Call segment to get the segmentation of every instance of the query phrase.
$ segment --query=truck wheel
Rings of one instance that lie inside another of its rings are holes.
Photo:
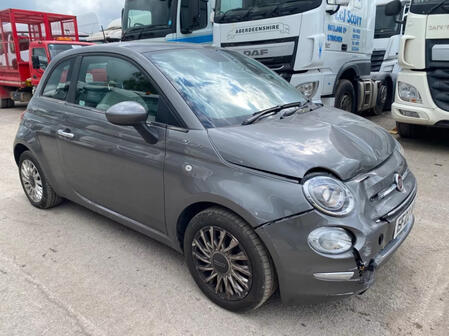
[[[376,106],[372,109],[373,114],[378,115],[382,114],[386,109],[387,107],[387,102],[389,98],[389,90],[390,90],[388,85],[386,82],[382,82],[379,88],[378,94],[376,102]]]
[[[274,267],[269,254],[262,242],[251,227],[237,215],[219,207],[212,207],[201,212],[192,219],[187,228],[184,239],[184,249],[186,262],[194,280],[205,295],[216,304],[231,311],[238,312],[252,310],[261,306],[272,294],[277,287],[276,277]]]
[[[420,127],[419,125],[410,124],[402,123],[397,122],[396,124],[398,131],[399,135],[403,138],[415,138],[419,135]]]
[[[9,108],[14,107],[14,101],[12,99],[6,98],[5,99],[1,99],[0,107],[3,108]]]
[[[336,90],[335,107],[343,110],[348,112],[357,113],[357,105],[355,89],[350,81],[345,79],[340,80]]]
[[[0,102],[0,108],[7,108],[9,104],[8,103],[9,99],[1,99]]]

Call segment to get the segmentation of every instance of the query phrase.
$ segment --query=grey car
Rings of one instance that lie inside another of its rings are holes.
[[[51,62],[24,115],[14,145],[14,153],[24,191],[33,206],[46,209],[56,206],[64,199],[73,201],[166,244],[185,255],[186,263],[197,285],[216,304],[233,311],[243,311],[258,308],[279,288],[282,300],[287,303],[315,302],[363,293],[372,285],[376,269],[388,259],[408,236],[414,223],[413,207],[417,190],[415,177],[408,168],[400,144],[383,129],[358,116],[309,102],[286,81],[258,62],[232,51],[185,44],[132,42],[88,47],[63,53]]]

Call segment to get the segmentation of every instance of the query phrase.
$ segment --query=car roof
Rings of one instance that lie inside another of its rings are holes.
[[[110,52],[127,54],[132,53],[137,53],[144,54],[150,52],[165,50],[180,49],[200,49],[206,47],[196,44],[191,43],[169,42],[163,41],[139,40],[141,41],[122,42],[108,43],[104,44],[100,44],[89,46],[83,48],[79,48],[64,52],[64,57],[71,55],[82,54],[96,52],[102,53],[103,52]]]

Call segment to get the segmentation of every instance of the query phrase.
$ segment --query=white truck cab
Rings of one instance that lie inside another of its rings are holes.
[[[309,99],[356,113],[373,108],[376,104],[378,84],[370,79],[376,9],[376,2],[371,0],[288,0],[266,1],[262,0],[216,0],[213,31],[213,43],[217,46],[231,49],[249,56],[253,57],[274,70],[290,82]]]
[[[399,56],[399,64],[402,69],[398,76],[395,102],[392,107],[392,114],[397,123],[399,134],[404,137],[411,137],[415,135],[419,125],[442,127],[449,127],[449,0],[412,0],[407,22],[405,33],[401,40]]]
[[[397,75],[400,70],[398,60],[400,41],[405,29],[406,20],[410,5],[411,0],[400,0],[401,9],[397,15],[386,15],[386,11],[392,0],[376,0],[376,18],[374,38],[374,48],[371,60],[371,76],[373,80],[380,81],[378,100],[374,112],[379,114],[386,110],[390,110],[393,102]]]
[[[137,40],[144,39],[198,43],[212,43],[212,23],[210,19],[213,3],[206,0],[126,0],[122,13],[122,40]]]

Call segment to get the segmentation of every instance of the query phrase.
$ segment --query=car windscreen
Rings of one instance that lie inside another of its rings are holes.
[[[50,55],[52,59],[57,55],[62,52],[73,49],[82,47],[82,45],[72,44],[49,44],[48,48],[49,48]]]
[[[289,15],[306,12],[318,7],[321,5],[323,0],[241,0],[217,0],[215,7],[215,16],[214,21],[218,23],[224,23],[246,21]]]
[[[240,124],[255,112],[281,105],[297,102],[306,102],[305,98],[289,83],[272,71],[257,61],[233,51],[211,48],[200,48],[196,49],[174,49],[147,53],[146,55],[162,72],[171,82],[206,128],[230,126]]]

